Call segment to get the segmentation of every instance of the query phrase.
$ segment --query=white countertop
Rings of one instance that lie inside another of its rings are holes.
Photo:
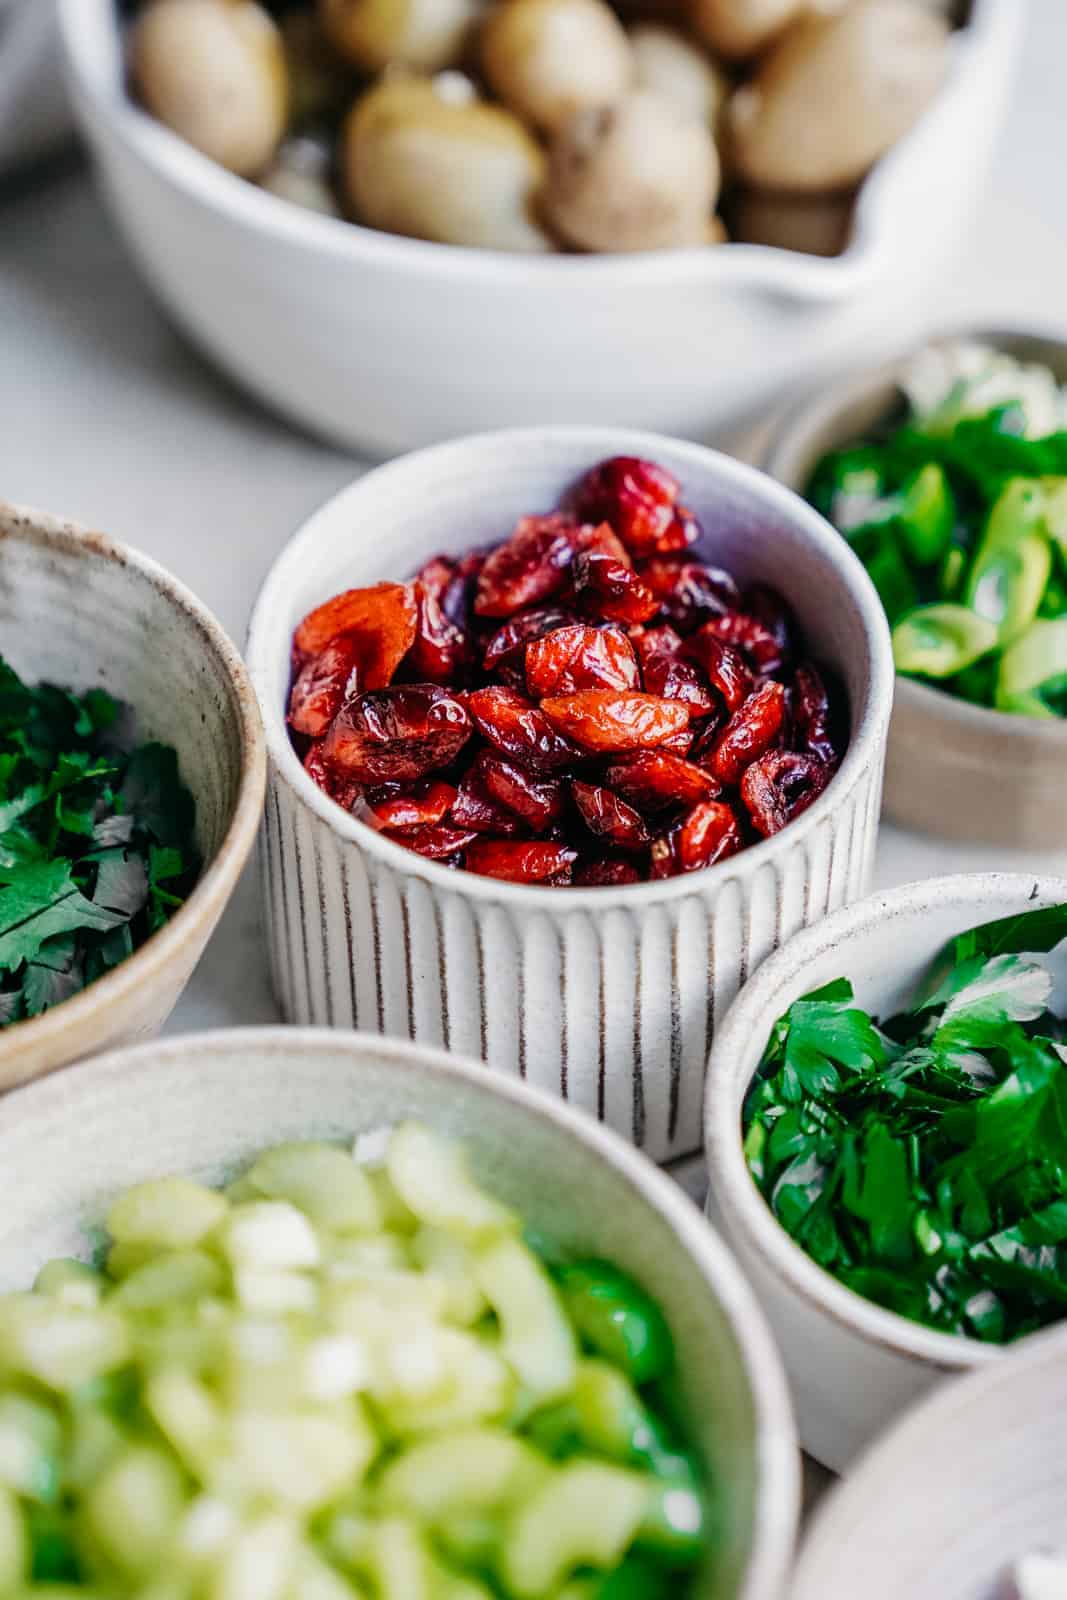
[[[91,523],[146,550],[180,576],[209,604],[238,641],[242,640],[252,600],[272,558],[305,515],[362,469],[359,461],[294,433],[220,380],[172,330],[144,291],[83,169],[70,166],[0,194],[0,496]],[[1067,227],[1063,170],[1063,62],[1067,57],[1066,0],[1029,0],[1029,34],[1013,106],[981,214],[962,249],[956,277],[931,287],[930,319],[1034,324],[1067,331]],[[169,1025],[174,1031],[274,1020],[254,880],[248,875]],[[1067,850],[1056,858],[959,848],[885,828],[877,864],[878,886],[943,872],[992,867],[1067,871]]]

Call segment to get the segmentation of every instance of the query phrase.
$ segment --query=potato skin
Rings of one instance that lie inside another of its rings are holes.
[[[690,114],[714,129],[729,94],[730,83],[725,73],[698,44],[677,29],[657,22],[643,22],[634,25],[629,31],[636,71],[636,86],[659,94],[670,101],[677,110]]]
[[[855,186],[886,151],[910,130],[939,90],[946,72],[948,30],[944,22],[913,0],[866,0],[865,4],[831,17],[810,17],[794,25],[765,56],[751,80],[733,93],[725,118],[732,170],[742,179],[762,188],[797,194],[825,193]]]
[[[461,62],[482,7],[482,0],[318,0],[317,15],[325,37],[342,57],[363,70],[373,72],[389,66],[401,66],[433,73]]]
[[[131,76],[142,102],[155,117],[207,156],[240,176],[255,177],[268,166],[285,132],[288,116],[287,68],[281,36],[267,12],[252,0],[155,0],[138,17],[130,34],[129,61]]]
[[[634,66],[628,38],[611,8],[602,0],[499,0],[487,17],[481,36],[481,65],[492,93],[524,120],[548,135],[558,130],[575,111],[613,103],[625,93],[632,81]]]
[[[690,0],[689,16],[694,31],[715,54],[728,61],[744,61],[763,50],[777,34],[805,10],[807,0]]]

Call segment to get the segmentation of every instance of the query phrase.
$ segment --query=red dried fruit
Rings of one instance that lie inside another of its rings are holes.
[[[709,867],[742,849],[744,842],[737,818],[729,805],[719,801],[707,800],[696,805],[678,822],[653,842],[651,853],[652,878],[664,878]]]
[[[336,716],[325,742],[324,758],[347,776],[364,783],[409,782],[450,764],[471,735],[471,721],[462,705],[441,688],[429,686],[405,686],[363,694],[348,702]]]
[[[786,652],[773,631],[754,617],[738,611],[731,611],[706,623],[702,631],[739,650],[751,668],[760,674],[773,675],[781,671],[786,663]]]
[[[439,556],[422,568],[415,582],[417,611],[416,632],[407,660],[408,674],[413,680],[426,680],[444,685],[453,683],[462,672],[468,656],[468,639],[465,629],[450,618],[444,609],[443,600],[455,578],[454,562]]]
[[[544,607],[520,613],[493,633],[484,649],[483,668],[487,674],[500,673],[515,666],[525,682],[524,660],[526,648],[528,644],[559,628],[570,625],[577,620],[572,613],[557,607]]]
[[[683,632],[691,632],[708,618],[721,615],[738,604],[738,589],[730,575],[721,569],[701,563],[661,557],[657,557],[643,563],[639,569],[640,578],[656,597],[659,611],[665,619]]]
[[[491,551],[489,546],[470,551],[454,561],[452,577],[440,596],[441,607],[445,615],[456,627],[468,632],[471,622],[477,579]]]
[[[780,732],[786,709],[786,694],[782,685],[772,680],[764,683],[749,696],[732,716],[716,742],[709,759],[710,771],[721,783],[731,786],[738,784],[746,767],[771,747]]]
[[[487,752],[483,752],[461,780],[457,796],[451,810],[451,821],[457,826],[482,834],[509,836],[520,836],[525,830],[519,816],[489,793],[482,774],[481,763]]]
[[[540,709],[525,696],[515,690],[500,686],[491,686],[471,693],[467,699],[470,713],[480,733],[504,754],[537,772],[556,771],[580,758],[582,752],[554,728]]]
[[[584,624],[574,624],[556,630],[529,644],[525,656],[526,685],[530,694],[538,698],[600,688],[630,689],[639,686],[638,666],[633,647],[624,632],[615,625],[599,628]]]
[[[797,666],[793,680],[793,717],[794,743],[802,750],[817,757],[832,767],[839,761],[841,753],[834,735],[833,718],[830,700],[824,680],[816,667],[809,662]]]
[[[639,813],[609,788],[576,780],[571,783],[572,794],[579,813],[589,830],[620,848],[638,850],[649,843],[649,833]]]
[[[356,803],[362,792],[361,784],[339,772],[327,761],[324,750],[324,741],[320,740],[309,748],[303,762],[305,771],[315,784],[346,811],[350,811]]]
[[[660,748],[642,752],[623,762],[613,764],[606,769],[605,781],[632,805],[643,811],[654,812],[676,804],[688,806],[716,797],[721,791],[716,779],[701,767]]]
[[[632,560],[629,552],[607,521],[596,523],[582,523],[579,531],[578,548],[580,553],[601,554],[611,557],[627,568],[632,567]]]
[[[796,623],[791,609],[778,591],[765,584],[757,583],[748,587],[738,608],[756,621],[775,638],[782,663],[788,663],[796,657]]]
[[[644,623],[656,613],[659,603],[650,589],[634,572],[628,561],[624,563],[603,552],[595,551],[581,554],[576,558],[573,568],[574,591],[577,603],[586,614],[597,619],[633,625]]]
[[[442,822],[456,798],[457,790],[442,780],[430,780],[420,782],[407,790],[394,785],[386,789],[374,789],[366,797],[369,808],[373,810],[380,826],[385,829],[411,828]]]
[[[688,727],[689,711],[685,705],[641,693],[604,690],[595,690],[544,699],[541,708],[551,725],[560,733],[589,751],[612,753],[652,747]]]
[[[485,791],[492,800],[515,815],[535,832],[541,832],[560,818],[563,811],[564,794],[561,780],[539,780],[517,764],[489,752],[484,752],[478,757],[477,772]]]
[[[717,707],[718,702],[701,670],[693,663],[679,657],[683,640],[670,626],[649,630],[634,641],[641,667],[644,687],[647,692],[665,698],[682,701],[688,705],[694,718],[712,713]]]
[[[313,738],[318,738],[325,734],[331,722],[346,698],[358,691],[359,683],[360,641],[356,635],[346,634],[332,640],[317,654],[308,658],[296,677],[290,696],[288,720],[293,730]]]
[[[577,851],[560,844],[537,841],[513,841],[490,838],[479,838],[470,844],[466,852],[466,869],[483,875],[522,882],[569,881],[569,872],[578,856]]]
[[[415,639],[417,608],[413,585],[384,582],[370,587],[348,590],[332,598],[308,614],[296,629],[293,642],[298,662],[302,666],[307,657],[318,653],[341,634],[351,634],[359,638],[360,682],[368,690],[386,688]]]
[[[512,536],[489,554],[478,576],[473,610],[481,617],[508,617],[513,612],[546,599],[560,591],[566,583],[567,571],[579,548],[580,530],[575,518],[563,512],[543,516],[529,516],[520,519]]]
[[[741,795],[756,830],[765,838],[775,834],[811,805],[826,788],[833,774],[832,769],[812,754],[771,749],[747,767],[741,782]]]
[[[432,824],[421,827],[395,831],[390,835],[396,842],[430,859],[444,860],[453,857],[471,845],[478,837],[476,833],[446,824]]]
[[[642,882],[642,874],[633,862],[620,858],[604,857],[587,861],[579,865],[574,871],[572,880],[575,886],[586,887],[619,886]]]
[[[694,730],[690,727],[679,730],[662,741],[656,748],[685,758],[690,754],[694,738]]]
[[[621,456],[606,460],[586,474],[575,491],[573,501],[578,516],[589,522],[607,521],[630,551],[637,556],[683,549],[699,537],[699,528],[689,512],[677,502],[681,487],[673,475],[655,463],[638,458]]]
[[[716,631],[718,621],[712,620],[704,625],[684,642],[685,653],[700,665],[712,686],[718,691],[731,715],[753,691],[753,678],[740,652],[729,643],[721,640]]]

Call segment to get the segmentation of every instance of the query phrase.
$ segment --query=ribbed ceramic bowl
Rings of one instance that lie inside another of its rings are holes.
[[[240,655],[212,616],[188,590],[148,558],[97,533],[31,510],[0,504],[0,652],[30,682],[46,680],[83,691],[99,686],[134,708],[139,737],[159,740],[177,749],[181,773],[196,802],[198,846],[206,867],[191,896],[166,927],[104,978],[49,1012],[0,1030],[0,1089],[5,1089],[107,1047],[153,1033],[168,1016],[197,963],[250,853],[261,815],[266,765],[261,721]]]
[[[694,1600],[778,1600],[791,1556],[798,1504],[798,1461],[784,1376],[761,1315],[727,1250],[682,1192],[620,1140],[558,1104],[442,1052],[374,1038],[276,1028],[180,1037],[97,1059],[80,1070],[34,1086],[0,1102],[0,1171],[18,1202],[0,1217],[0,1289],[26,1287],[45,1258],[88,1253],[86,1230],[99,1226],[115,1193],[147,1177],[179,1172],[218,1181],[265,1147],[294,1138],[347,1137],[410,1117],[463,1141],[478,1177],[563,1248],[609,1258],[637,1276],[663,1307],[675,1338],[682,1413],[715,1487],[717,1538]]]
[[[898,678],[886,768],[885,807],[887,817],[907,827],[968,842],[1034,849],[1059,849],[1067,838],[1067,723],[1038,721],[972,706],[918,680]],[[818,459],[829,449],[859,437],[893,410],[902,398],[898,380],[908,363],[906,359],[831,386],[788,412],[762,446],[761,464],[789,487],[802,492]],[[1023,360],[1048,365],[1062,382],[1067,382],[1067,341],[1040,334],[970,328],[958,336],[989,344]]]
[[[863,1299],[815,1264],[777,1222],[749,1174],[742,1148],[742,1106],[775,1022],[794,1000],[837,977],[852,980],[859,1005],[882,1017],[900,1009],[942,945],[965,929],[1042,905],[1067,903],[1067,879],[987,874],[934,879],[873,895],[796,938],[765,965],[740,996],[719,1031],[711,1053],[705,1107],[706,1152],[710,1177],[707,1213],[722,1230],[763,1305],[787,1364],[803,1447],[824,1465],[840,1470],[906,1407],[946,1377],[1000,1361],[1001,1348],[932,1331]],[[1052,1005],[1062,1014],[1067,1008],[1067,946],[1049,960],[1057,979]]]
[[[1004,1600],[1006,1570],[1023,1557],[1056,1551],[1067,1561],[1067,1460],[1063,1447],[1063,1418],[1067,1403],[1067,1333],[1056,1330],[1030,1339],[988,1369],[952,1384],[912,1412],[868,1452],[820,1510],[803,1548],[789,1594],[791,1600],[898,1600]],[[1034,1590],[1048,1600],[1061,1590]]]
[[[377,470],[334,499],[298,533],[271,570],[254,612],[247,658],[264,715],[271,760],[264,859],[266,903],[277,993],[287,1020],[373,1029],[455,1049],[554,1092],[611,1124],[660,1160],[698,1150],[704,1064],[712,1030],[745,977],[790,933],[864,891],[873,855],[892,678],[888,633],[875,592],[849,549],[809,507],[756,472],[696,446],[615,430],[564,428],[491,433],[424,451]],[[834,666],[848,688],[852,740],[841,770],[820,800],[778,836],[701,874],[614,890],[530,888],[457,872],[407,851],[343,812],[312,783],[291,747],[285,723],[292,628],[308,610],[342,588],[409,575],[438,550],[458,553],[509,532],[520,514],[553,507],[581,473],[601,458],[621,453],[652,457],[676,473],[722,564],[746,579],[776,584],[795,604],[813,654]]]
[[[855,348],[884,348],[923,328],[924,284],[949,270],[994,149],[1024,20],[1019,0],[969,0],[970,23],[957,33],[945,88],[915,130],[880,163],[862,188],[848,250],[835,260],[749,245],[610,256],[527,257],[449,247],[393,236],[301,210],[228,174],[140,111],[127,94],[116,0],[60,0],[60,23],[76,115],[93,151],[105,192],[145,277],[181,326],[218,365],[273,409],[339,443],[384,455],[490,426],[587,420],[702,435],[777,401],[793,385],[848,360]]]

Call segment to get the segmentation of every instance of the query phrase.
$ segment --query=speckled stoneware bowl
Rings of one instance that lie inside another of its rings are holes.
[[[637,1276],[662,1305],[675,1337],[683,1414],[716,1488],[718,1537],[693,1600],[778,1600],[791,1556],[798,1504],[798,1461],[784,1375],[759,1310],[722,1242],[676,1185],[614,1136],[556,1102],[444,1053],[396,1041],[278,1027],[185,1037],[112,1054],[0,1102],[0,1172],[19,1203],[0,1216],[0,1288],[24,1287],[47,1257],[87,1253],[86,1230],[100,1223],[115,1192],[149,1176],[180,1172],[216,1180],[273,1143],[296,1138],[345,1136],[414,1117],[463,1141],[478,1177],[564,1248],[608,1257]]]
[[[183,779],[196,800],[198,845],[206,867],[192,894],[168,925],[111,973],[53,1010],[0,1031],[0,1089],[5,1089],[111,1045],[152,1034],[168,1016],[201,955],[250,853],[261,814],[265,777],[264,737],[255,701],[240,655],[213,617],[188,590],[147,557],[100,534],[40,513],[0,503],[0,652],[28,682],[47,680],[83,691],[99,686],[134,708],[139,737],[163,741],[176,749]]]
[[[774,1023],[796,999],[837,977],[852,980],[859,1006],[883,1017],[902,1007],[941,946],[963,930],[1041,905],[1067,903],[1067,879],[993,874],[933,879],[871,896],[797,937],[763,967],[734,1005],[716,1037],[709,1064],[705,1114],[706,1150],[710,1179],[708,1215],[720,1226],[768,1315],[791,1380],[802,1445],[814,1458],[839,1471],[906,1407],[946,1377],[1000,1361],[1001,1348],[925,1328],[860,1297],[814,1263],[777,1222],[749,1174],[742,1148],[741,1117],[745,1095],[759,1066]],[[1057,980],[1052,1003],[1061,1014],[1067,1009],[1067,948],[1047,958]],[[895,1594],[912,1594],[903,1584]]]
[[[901,676],[897,682],[885,777],[885,815],[908,828],[970,842],[1034,849],[1060,849],[1067,839],[1067,722],[1036,720],[973,706],[920,681]],[[823,387],[817,396],[792,408],[760,442],[758,460],[769,472],[798,492],[803,490],[818,459],[829,449],[860,437],[902,402],[899,381],[910,356],[866,374]],[[989,344],[1023,360],[1048,365],[1062,382],[1067,382],[1067,341],[1039,334],[970,328],[951,335]]]
[[[1067,1333],[1058,1329],[1025,1341],[991,1368],[949,1386],[909,1414],[867,1453],[820,1510],[804,1546],[788,1596],[795,1600],[895,1600],[1006,1600],[1005,1574],[1014,1562],[1036,1553],[1057,1551],[1067,1562],[1067,1458],[1063,1446],[1063,1418],[1067,1405]],[[1063,1587],[1032,1592],[1049,1600]]]
[[[653,435],[595,428],[545,428],[481,435],[405,457],[359,480],[314,516],[276,561],[256,605],[248,645],[249,666],[264,714],[270,758],[265,851],[265,891],[276,988],[286,1019],[381,1031],[455,1049],[552,1091],[614,1126],[659,1161],[695,1152],[700,1146],[704,1066],[714,1026],[748,974],[793,932],[863,892],[873,857],[892,681],[888,629],[873,587],[847,545],[810,508],[762,475],[707,450]],[[509,534],[520,514],[552,508],[587,467],[616,453],[651,457],[676,473],[719,561],[745,581],[763,579],[780,588],[796,607],[813,655],[831,664],[848,689],[852,740],[840,771],[819,801],[780,834],[699,874],[616,889],[530,887],[455,871],[410,852],[342,811],[306,775],[291,745],[285,721],[292,629],[309,609],[343,588],[408,576],[439,550],[456,553]]]

